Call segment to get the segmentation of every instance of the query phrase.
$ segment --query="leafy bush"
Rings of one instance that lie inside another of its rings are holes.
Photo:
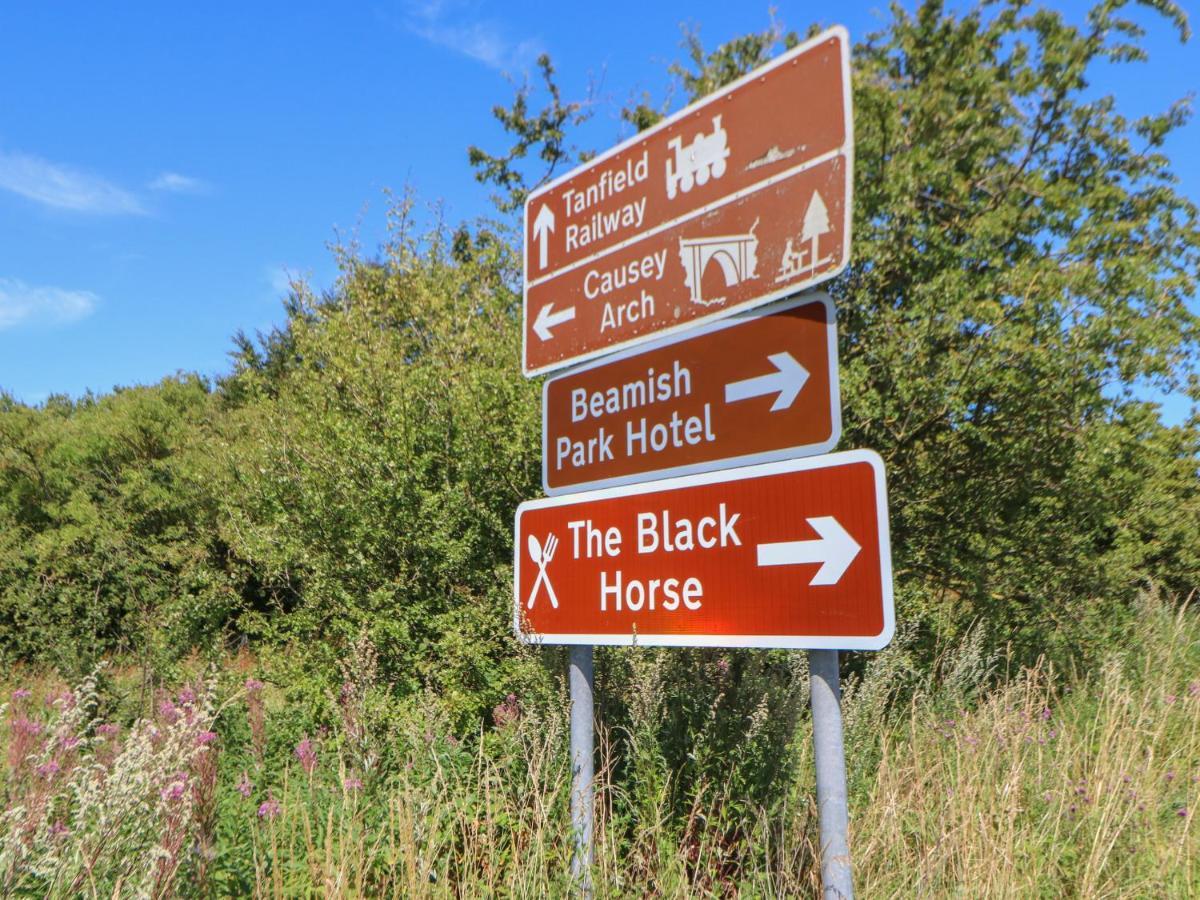
[[[342,255],[342,277],[329,298],[305,298],[289,324],[288,364],[278,377],[263,375],[264,366],[247,365],[236,377],[241,391],[255,396],[230,418],[228,452],[234,487],[223,509],[222,536],[251,569],[264,597],[257,614],[242,617],[242,628],[286,652],[275,658],[282,671],[331,673],[351,641],[364,632],[378,649],[385,676],[405,695],[433,686],[453,698],[462,713],[480,714],[520,682],[539,680],[513,651],[506,623],[509,619],[512,509],[538,485],[538,387],[520,376],[514,262],[508,245],[485,235],[457,244],[440,231],[420,239],[410,234],[403,205],[392,241],[377,263]]]
[[[125,389],[101,398],[88,396],[76,402],[54,397],[38,411],[0,395],[0,653],[9,658],[51,663],[66,672],[83,673],[105,652],[131,653],[159,665],[167,665],[194,646],[210,645],[239,603],[239,586],[228,577],[216,525],[217,492],[203,474],[213,407],[208,385],[197,377],[168,378],[155,387]]]

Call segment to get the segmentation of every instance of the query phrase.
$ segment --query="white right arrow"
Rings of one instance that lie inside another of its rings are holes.
[[[557,312],[552,312],[553,303],[551,302],[542,307],[532,327],[537,336],[543,341],[547,341],[553,337],[551,329],[565,322],[575,318],[575,307],[571,306]]]
[[[542,206],[533,223],[533,235],[539,242],[539,267],[544,269],[547,265],[548,249],[548,237],[555,227],[555,217],[548,202]]]
[[[783,352],[769,355],[769,359],[777,371],[772,373],[728,384],[725,387],[725,402],[731,403],[750,398],[766,395],[777,392],[778,396],[771,407],[771,413],[789,408],[808,379],[810,373],[787,352]]]
[[[759,544],[757,548],[758,566],[770,566],[821,563],[820,567],[809,583],[813,586],[835,585],[861,550],[860,546],[833,516],[807,518],[807,522],[821,537],[817,540],[799,541]]]

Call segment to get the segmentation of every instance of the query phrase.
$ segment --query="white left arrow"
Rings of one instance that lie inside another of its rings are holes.
[[[817,563],[822,564],[808,584],[812,586],[836,585],[861,550],[860,546],[833,516],[807,518],[807,522],[820,536],[818,540],[797,541],[761,544],[757,545],[757,560],[759,566],[795,565]]]
[[[555,217],[548,203],[542,206],[533,223],[533,234],[535,239],[539,241],[539,267],[544,269],[547,265],[548,249],[548,237],[555,227]]]
[[[809,377],[809,373],[789,352],[770,354],[768,358],[777,370],[772,373],[732,383],[725,385],[725,402],[731,403],[750,398],[777,393],[778,395],[771,407],[771,412],[787,409],[793,403]]]
[[[575,307],[571,306],[557,312],[552,312],[553,303],[547,303],[540,311],[533,325],[533,330],[542,341],[550,340],[553,336],[551,329],[575,318]]]

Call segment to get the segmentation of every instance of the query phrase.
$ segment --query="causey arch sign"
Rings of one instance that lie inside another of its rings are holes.
[[[873,451],[857,450],[526,502],[516,510],[514,564],[514,629],[523,641],[562,644],[620,644],[872,650],[886,646],[895,629],[884,464]]]
[[[706,320],[778,299],[833,277],[843,270],[849,258],[853,152],[848,35],[836,26],[537,191],[526,200],[523,371],[529,376],[551,371]]]

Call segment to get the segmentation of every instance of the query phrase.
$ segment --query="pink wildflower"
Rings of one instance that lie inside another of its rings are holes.
[[[521,707],[517,697],[514,693],[509,693],[505,699],[492,710],[494,724],[498,727],[503,727],[518,720],[521,715]]]
[[[60,771],[60,766],[57,760],[53,759],[42,765],[38,766],[36,770],[38,775],[49,780]]]
[[[248,799],[253,791],[253,785],[250,781],[246,772],[243,771],[241,779],[235,786],[236,789],[243,797]]]
[[[57,820],[50,826],[49,831],[52,838],[61,838],[70,834],[70,830],[61,820]]]
[[[248,721],[251,735],[251,747],[253,754],[257,761],[262,762],[266,742],[265,725],[265,708],[262,695],[263,683],[251,678],[246,680],[245,685],[247,692],[246,700]]]
[[[1049,721],[1052,715],[1050,708],[1044,707],[1041,712],[1041,717],[1043,721]]]
[[[172,801],[179,801],[183,796],[187,789],[188,777],[186,773],[177,773],[174,780],[161,793],[162,799]]]
[[[1165,702],[1169,705],[1174,704],[1177,698],[1175,694],[1167,694],[1164,698]]]
[[[1188,814],[1188,810],[1186,806],[1178,808],[1176,815],[1182,818],[1187,818]]]
[[[96,727],[96,734],[106,737],[116,735],[120,729],[119,726],[113,723],[103,723]]]
[[[196,694],[192,689],[185,687],[180,692],[178,696],[179,702],[185,705],[189,705],[195,702],[196,698]]]
[[[35,736],[41,733],[43,726],[39,723],[31,720],[23,716],[13,720],[10,727],[14,735]]]
[[[259,806],[257,814],[259,818],[264,818],[270,820],[275,818],[281,812],[281,807],[278,801],[269,793],[268,799]]]
[[[76,736],[67,736],[61,740],[60,745],[63,749],[68,751],[72,750],[80,744],[80,738]]]
[[[39,749],[42,743],[38,736],[43,730],[42,725],[24,716],[20,716],[10,722],[10,739],[7,750],[7,760],[11,769],[16,770],[22,767],[27,759]]]
[[[159,705],[158,710],[160,717],[170,726],[179,720],[179,711],[173,702],[168,699],[164,699]]]
[[[201,731],[196,736],[196,744],[201,746],[209,744],[217,738],[217,734],[212,731]]]
[[[345,779],[344,784],[344,788],[348,791],[355,791],[363,789],[363,784],[362,780],[356,777],[350,777]]]
[[[301,764],[306,774],[311,776],[316,766],[317,760],[316,754],[311,740],[306,735],[297,745],[294,751],[294,754]]]
[[[179,721],[180,708],[168,700],[164,700],[158,706],[158,715],[162,715],[162,720],[169,725],[173,725]]]
[[[32,694],[31,690],[24,688],[20,688],[13,692],[12,697],[13,701],[20,701],[29,698]]]

